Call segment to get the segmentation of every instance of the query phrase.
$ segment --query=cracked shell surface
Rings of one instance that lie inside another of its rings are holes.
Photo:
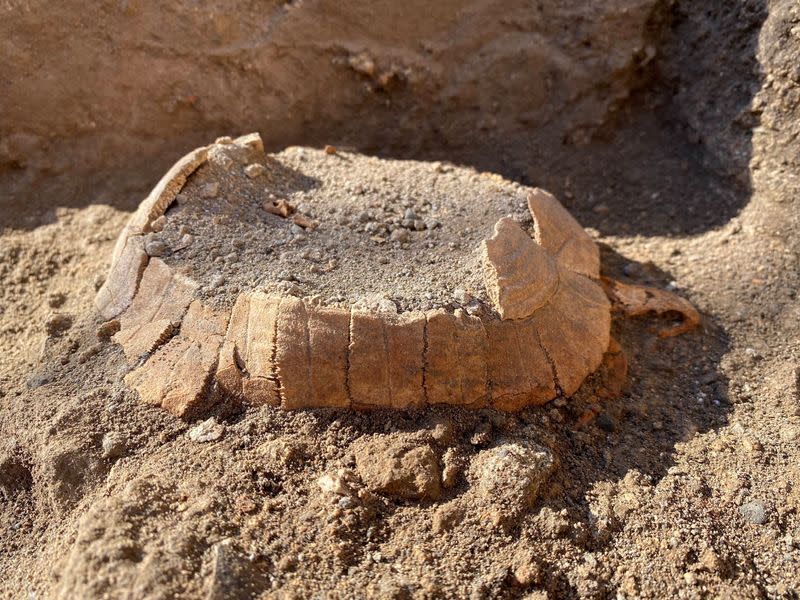
[[[611,307],[598,281],[599,262],[596,244],[551,194],[450,165],[395,161],[297,148],[266,156],[257,133],[234,140],[223,138],[184,157],[164,176],[121,233],[107,280],[95,302],[104,318],[119,318],[121,329],[113,336],[134,368],[125,380],[146,401],[185,417],[201,413],[223,399],[284,408],[416,409],[435,404],[515,410],[573,393],[600,364],[609,343]],[[292,210],[269,210],[278,203]],[[155,247],[159,257],[146,254]]]

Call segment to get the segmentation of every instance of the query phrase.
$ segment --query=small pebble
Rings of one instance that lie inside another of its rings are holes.
[[[177,250],[182,250],[190,246],[194,241],[194,237],[188,233],[184,233],[178,243],[173,250],[179,251]]]
[[[118,458],[124,455],[126,450],[126,445],[124,440],[120,434],[114,432],[110,432],[105,434],[102,440],[103,457],[106,458],[113,459]]]
[[[483,306],[480,301],[476,300],[472,300],[467,304],[466,309],[467,314],[474,317],[484,314]]]
[[[217,423],[215,418],[212,417],[202,422],[191,429],[188,434],[189,440],[200,443],[210,442],[219,440],[224,434],[226,425]]]
[[[338,502],[338,506],[342,509],[345,510],[353,508],[358,504],[351,496],[342,496]]]
[[[426,218],[425,220],[424,218],[424,223],[425,227],[429,230],[433,230],[437,228],[441,227],[441,223],[437,220],[432,218]]]
[[[492,430],[491,423],[487,422],[481,422],[475,429],[470,438],[470,443],[475,446],[483,446],[489,444],[492,439]]]
[[[390,239],[397,242],[404,243],[409,240],[409,235],[407,230],[403,229],[396,229],[390,234]]]
[[[372,234],[383,233],[386,231],[386,225],[372,221],[366,224],[364,229],[368,233]]]
[[[756,501],[752,501],[744,504],[739,507],[739,514],[747,521],[754,524],[761,525],[767,521],[766,509],[763,503]]]
[[[615,427],[614,422],[611,418],[607,413],[602,413],[596,418],[596,423],[599,428],[608,433],[613,433]]]
[[[248,165],[244,168],[244,172],[247,177],[253,179],[262,175],[265,171],[265,167],[258,163],[253,163]]]
[[[150,225],[150,229],[154,232],[161,232],[166,224],[167,220],[165,216],[161,215],[153,221]]]
[[[155,238],[151,237],[145,241],[145,251],[149,257],[159,257],[164,256],[168,250],[167,246],[162,240]]]
[[[453,296],[454,300],[460,304],[464,305],[469,303],[472,299],[472,295],[460,288],[456,288],[453,292]]]
[[[748,347],[745,351],[746,356],[754,361],[759,360],[763,358],[762,354],[760,353],[756,350],[752,348]]]
[[[201,187],[200,192],[201,197],[209,199],[217,197],[219,190],[219,182],[212,182],[206,184]]]
[[[345,470],[341,468],[335,475],[325,474],[318,479],[317,483],[323,493],[344,496],[351,494],[353,490],[348,481],[353,477]]]

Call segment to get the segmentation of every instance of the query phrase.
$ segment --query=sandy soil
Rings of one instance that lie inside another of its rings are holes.
[[[532,228],[526,195],[529,189],[494,175],[439,162],[391,161],[340,151],[329,154],[319,149],[297,147],[266,156],[230,156],[223,152],[234,145],[216,149],[208,162],[192,175],[166,216],[162,231],[150,234],[145,245],[153,245],[168,265],[199,283],[201,297],[230,308],[240,292],[257,289],[276,294],[288,292],[330,306],[371,305],[384,298],[401,311],[466,306],[472,297],[488,303],[484,288],[480,255],[480,241],[491,236],[496,220],[511,214]],[[283,201],[288,204],[286,217],[274,213]],[[258,167],[251,178],[245,171],[252,165]]]
[[[118,349],[98,339],[90,301],[103,279],[113,243],[130,210],[169,161],[166,142],[113,185],[126,160],[87,169],[51,168],[73,131],[45,145],[6,145],[0,259],[0,592],[7,598],[303,598],[307,597],[444,598],[678,597],[793,598],[800,594],[800,334],[798,210],[800,187],[800,9],[792,1],[734,3],[718,10],[700,2],[675,4],[667,21],[645,19],[658,53],[641,77],[625,78],[624,95],[584,137],[540,136],[528,125],[502,129],[502,152],[491,135],[454,148],[431,135],[414,155],[492,168],[515,180],[553,189],[582,223],[597,230],[605,272],[621,279],[672,289],[693,301],[705,316],[700,331],[667,340],[654,336],[655,319],[618,320],[613,328],[631,363],[628,387],[620,399],[599,401],[600,374],[570,399],[512,416],[490,411],[432,409],[421,413],[251,410],[219,420],[198,437],[197,427],[142,404],[120,381],[127,368]],[[461,131],[476,115],[459,104],[435,109],[445,131]],[[247,113],[216,124],[259,130]],[[286,143],[314,143],[298,129],[285,128]],[[134,154],[147,146],[147,131],[132,145]],[[585,410],[599,410],[599,417],[581,426]],[[93,140],[82,139],[78,156],[88,154]],[[403,124],[420,114],[408,110]]]

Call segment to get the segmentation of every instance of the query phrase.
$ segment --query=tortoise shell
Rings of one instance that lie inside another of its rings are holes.
[[[203,169],[225,169],[227,185],[244,186],[259,180],[270,160],[257,133],[234,139],[224,138],[188,153],[169,170],[135,212],[117,239],[109,275],[96,297],[96,307],[105,320],[117,319],[121,327],[114,337],[133,367],[124,379],[146,402],[159,405],[181,417],[205,411],[223,399],[290,409],[326,407],[411,409],[437,404],[517,410],[574,393],[588,375],[597,369],[609,344],[611,307],[599,281],[599,250],[591,238],[555,198],[544,190],[518,187],[526,200],[529,225],[517,215],[501,216],[477,246],[464,251],[475,257],[484,302],[402,309],[343,302],[324,302],[269,283],[238,291],[231,304],[218,303],[208,295],[209,285],[164,256],[152,239],[173,211],[194,207],[220,205],[216,184],[207,184],[197,193],[182,192],[191,177],[202,177]],[[287,201],[262,198],[271,219],[284,220],[298,238],[315,234],[315,222],[297,213]],[[375,235],[374,253],[384,252],[388,242],[402,245],[403,232],[386,239]],[[348,179],[348,161],[331,165],[336,177]],[[176,251],[191,243],[191,235],[184,234],[185,241],[171,247]],[[370,264],[354,265],[368,273]]]

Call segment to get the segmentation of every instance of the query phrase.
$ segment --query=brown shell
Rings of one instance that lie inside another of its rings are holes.
[[[528,194],[528,207],[534,219],[534,236],[538,244],[548,253],[554,257],[560,266],[594,279],[598,279],[600,275],[599,249],[591,238],[554,196],[542,189],[536,188]]]
[[[121,329],[114,337],[132,363],[145,359],[125,379],[148,403],[160,405],[181,417],[206,408],[219,393],[256,405],[270,405],[288,409],[325,407],[366,409],[378,407],[408,409],[440,404],[517,410],[575,392],[588,374],[597,369],[609,344],[610,304],[598,282],[599,262],[596,244],[552,196],[541,190],[532,190],[528,202],[534,221],[533,237],[511,218],[502,218],[482,247],[486,290],[497,313],[474,317],[459,309],[454,314],[443,309],[395,314],[321,307],[298,298],[272,296],[256,291],[241,293],[228,315],[214,312],[192,297],[196,284],[170,270],[163,261],[145,255],[142,240],[154,220],[164,213],[189,177],[214,149],[213,145],[193,151],[174,166],[137,210],[120,236],[109,276],[95,302],[105,318],[120,317]],[[257,133],[231,142],[264,152]]]

